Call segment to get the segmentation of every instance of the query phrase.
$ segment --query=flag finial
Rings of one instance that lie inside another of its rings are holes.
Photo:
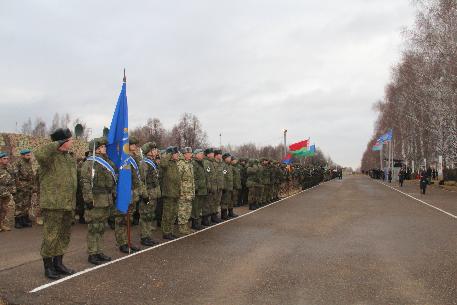
[[[123,82],[125,83],[126,82],[126,78],[125,67],[124,69],[124,73]]]

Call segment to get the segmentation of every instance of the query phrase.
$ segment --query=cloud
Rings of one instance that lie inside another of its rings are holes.
[[[185,1],[97,1],[83,2],[74,0],[63,3],[50,1],[4,1],[0,3],[0,38],[2,42],[0,64],[3,68],[0,77],[1,130],[14,131],[17,122],[21,123],[29,117],[42,117],[50,121],[54,112],[69,113],[86,121],[95,133],[109,123],[120,88],[123,68],[127,68],[130,120],[132,127],[142,124],[150,117],[159,117],[169,128],[184,111],[194,113],[201,119],[212,143],[217,144],[221,132],[225,144],[240,144],[246,142],[276,145],[282,141],[282,128],[289,128],[290,142],[310,136],[324,151],[341,164],[357,166],[370,135],[375,117],[370,105],[383,96],[383,89],[389,77],[390,67],[398,58],[401,44],[400,29],[413,23],[414,9],[407,0],[347,0],[343,4],[339,1],[255,0],[213,1],[207,0]]]

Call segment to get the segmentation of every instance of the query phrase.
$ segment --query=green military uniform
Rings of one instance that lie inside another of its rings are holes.
[[[14,209],[15,205],[13,197],[16,191],[15,181],[10,169],[6,166],[0,165],[0,231],[10,231],[13,223],[14,215]],[[7,154],[0,152],[0,158],[7,157]]]
[[[84,202],[82,186],[83,184],[81,178],[81,169],[86,159],[85,158],[83,159],[78,161],[77,164],[77,178],[78,184],[77,188],[76,201],[76,205],[75,212],[79,217],[79,223],[82,224],[86,224],[84,216],[85,210],[85,202]],[[88,156],[88,152],[87,151],[87,155],[86,158]]]
[[[62,145],[71,138],[71,132],[67,129],[58,129],[50,136],[54,142],[41,146],[35,154],[36,159],[40,167],[40,203],[43,220],[43,241],[41,247],[41,254],[44,263],[46,276],[54,279],[60,277],[55,273],[66,274],[73,274],[72,270],[68,269],[63,265],[62,260],[64,254],[70,242],[71,228],[76,201],[77,176],[76,160],[71,152],[58,150]]]
[[[246,185],[247,179],[247,164],[248,160],[243,158],[244,159],[240,159],[240,162],[236,165],[239,169],[240,173],[241,185],[241,189],[239,193],[239,197],[238,201],[240,205],[247,205],[248,203],[248,189]]]
[[[208,212],[207,208],[203,213],[203,208],[207,202],[208,192],[207,175],[206,170],[204,166],[205,160],[199,160],[195,159],[192,161],[193,167],[194,178],[195,190],[195,197],[192,203],[192,211],[191,215],[192,221],[192,229],[201,229],[201,220],[203,216],[208,215]],[[195,154],[202,151],[196,150]],[[206,220],[205,224],[208,222]]]
[[[145,187],[148,195],[148,201],[144,200],[140,202],[140,219],[141,241],[143,245],[151,246],[156,243],[152,238],[152,233],[154,229],[153,223],[155,216],[155,211],[157,206],[157,202],[161,196],[161,193],[159,177],[159,169],[155,161],[145,157],[142,163],[142,174],[144,178]],[[142,149],[145,154],[149,153],[151,150],[156,148],[155,143],[150,142],[143,145]]]
[[[114,204],[113,198],[116,192],[116,178],[115,165],[108,159],[106,155],[102,155],[96,154],[95,162],[91,155],[83,164],[81,168],[81,182],[82,194],[86,207],[85,218],[88,225],[87,240],[87,249],[91,262],[96,264],[102,260],[98,259],[103,255],[103,237],[105,230],[105,225],[110,214],[110,209]],[[93,151],[93,144],[97,148],[102,145],[106,145],[105,139],[95,139],[89,143],[89,150]]]
[[[250,159],[246,170],[247,177],[246,182],[246,186],[248,189],[248,198],[249,210],[253,210],[259,207],[258,205],[259,201],[259,173],[258,175],[259,169],[256,160],[252,159],[251,161]]]
[[[215,216],[213,216],[213,203],[215,202],[218,195],[218,186],[216,169],[214,166],[215,163],[214,158],[205,157],[202,162],[205,171],[207,187],[208,194],[204,203],[202,207],[202,224],[206,226],[211,225],[211,219],[217,220]],[[212,148],[205,149],[205,156],[213,152]]]
[[[232,164],[233,172],[233,187],[232,202],[233,206],[240,206],[240,195],[242,187],[241,178],[241,169],[238,163],[234,164]]]
[[[258,175],[259,183],[259,202],[260,206],[264,205],[266,204],[267,186],[270,182],[270,179],[269,172],[266,165],[264,165],[264,163],[265,157],[260,160]]]
[[[178,219],[179,231],[181,235],[189,234],[188,222],[190,218],[192,210],[192,202],[195,196],[195,185],[194,180],[193,165],[191,160],[186,160],[182,157],[177,163],[179,173],[181,182],[180,195],[178,201]]]
[[[113,212],[115,220],[115,237],[117,245],[120,248],[121,252],[128,253],[128,222],[133,223],[133,216],[132,214],[136,204],[140,200],[140,196],[144,190],[144,188],[142,188],[140,172],[140,164],[136,162],[135,158],[132,157],[138,169],[138,172],[135,168],[132,163],[129,166],[132,172],[131,176],[132,182],[132,200],[129,205],[128,212],[127,214],[123,214],[115,208]],[[140,250],[136,247],[130,244],[130,250],[135,251]]]
[[[231,158],[230,154],[227,153],[223,155],[223,161],[222,163],[223,167],[224,183],[221,202],[221,219],[226,220],[228,219],[228,210],[229,208],[233,210],[233,203],[232,199],[233,193],[233,167],[225,160]]]
[[[169,147],[166,154],[162,155],[160,166],[162,170],[163,176],[162,194],[163,200],[163,211],[161,227],[163,232],[164,238],[169,239],[174,239],[173,231],[173,227],[177,216],[178,202],[181,192],[181,180],[177,164],[177,160],[172,159],[172,154],[177,154],[178,152],[177,147]]]
[[[224,187],[225,183],[224,178],[224,166],[223,161],[219,160],[215,158],[213,161],[213,164],[215,169],[217,186],[217,190],[215,196],[213,197],[214,201],[212,203],[212,219],[218,221],[219,221],[218,217],[217,216],[220,209],[221,208],[222,194]]]
[[[31,209],[31,205],[32,195],[35,189],[35,175],[32,167],[32,163],[30,159],[20,158],[15,165],[16,181],[16,192],[14,200],[15,202],[15,209],[16,227],[20,228],[23,227],[30,227],[31,223],[29,215]],[[27,150],[21,151],[22,155],[31,151]]]

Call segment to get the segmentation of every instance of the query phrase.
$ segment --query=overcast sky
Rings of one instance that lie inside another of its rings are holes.
[[[5,1],[0,1],[0,81],[1,131],[15,131],[29,117],[41,117],[50,123],[54,112],[70,113],[72,118],[79,117],[100,135],[103,125],[109,125],[121,84],[123,67],[127,68],[127,87],[130,128],[143,124],[149,117],[159,117],[166,127],[171,127],[185,111],[198,115],[212,144],[218,144],[221,132],[223,144],[239,144],[253,142],[259,145],[276,144],[282,142],[282,129],[288,128],[288,143],[308,138],[340,164],[357,167],[372,132],[376,115],[371,105],[383,96],[384,87],[389,79],[392,65],[398,61],[402,47],[402,29],[413,24],[415,11],[409,0],[256,0],[113,1]]]

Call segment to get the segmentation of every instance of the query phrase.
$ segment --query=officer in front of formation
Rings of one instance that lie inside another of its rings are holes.
[[[43,240],[41,248],[41,254],[44,264],[45,276],[51,279],[57,279],[64,275],[69,275],[75,272],[67,267],[63,264],[63,257],[69,245],[71,233],[71,226],[76,203],[77,176],[76,159],[70,151],[73,144],[71,131],[67,128],[65,129],[59,128],[51,134],[51,138],[52,142],[43,146],[35,152],[35,156],[40,168],[39,174],[40,188],[40,203],[43,220]]]
[[[91,141],[89,145],[90,156],[88,156],[82,166],[81,171],[82,194],[85,204],[85,219],[88,225],[87,238],[88,261],[94,265],[98,265],[111,260],[111,258],[103,253],[103,237],[105,230],[105,225],[110,214],[110,210],[114,205],[114,199],[116,191],[116,173],[115,166],[108,158],[106,154],[106,138],[99,138]],[[92,153],[95,149],[95,155]]]

